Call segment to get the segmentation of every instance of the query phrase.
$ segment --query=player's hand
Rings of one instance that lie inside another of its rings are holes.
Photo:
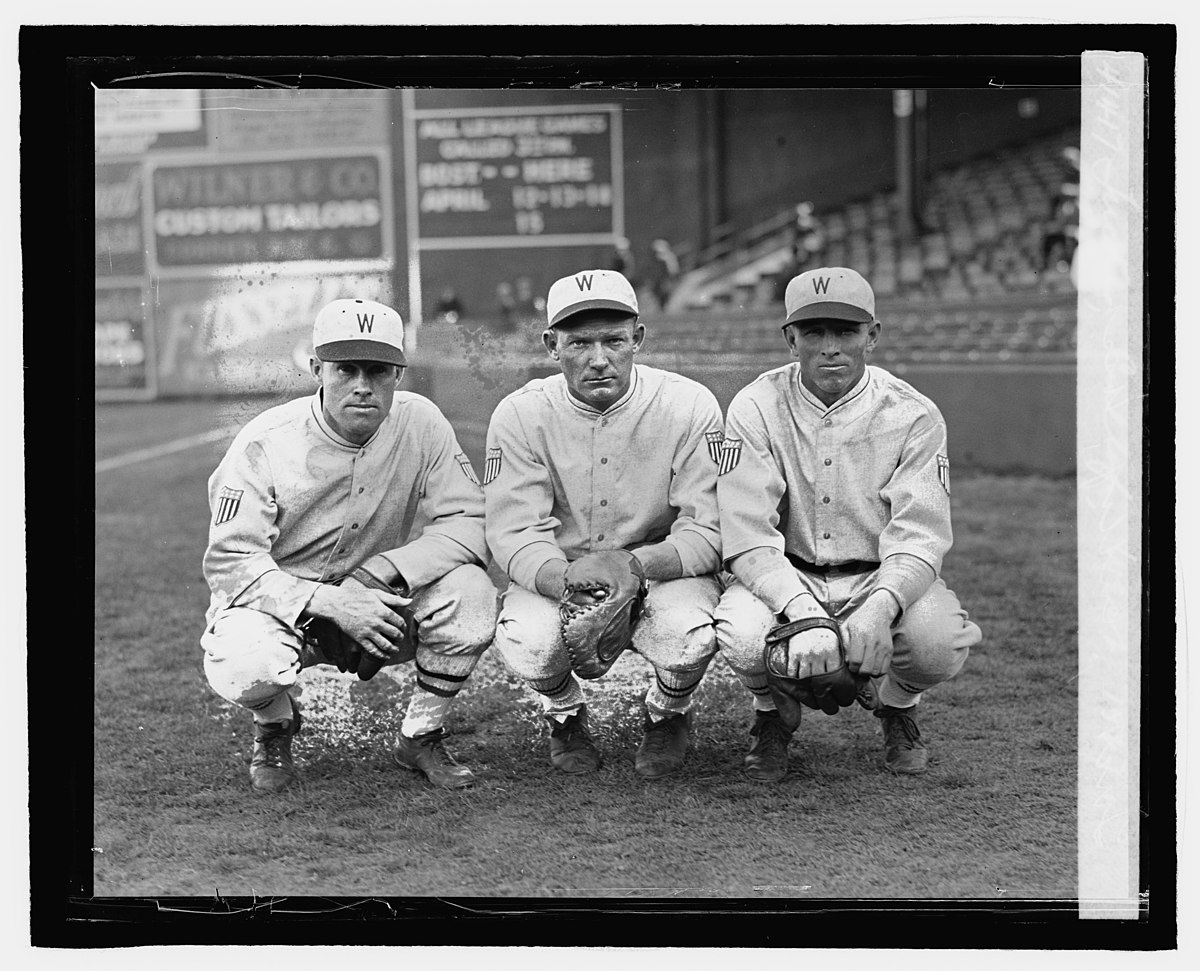
[[[794,635],[789,639],[786,660],[786,676],[800,680],[822,674],[831,673],[841,667],[843,662],[837,636],[831,629],[814,628]],[[806,594],[794,598],[784,607],[784,613],[789,621],[828,616],[813,596]]]
[[[885,674],[890,666],[893,650],[891,626],[899,612],[899,606],[888,591],[880,590],[872,594],[844,623],[843,630],[846,640],[846,663],[852,672],[868,677]]]
[[[411,604],[413,599],[366,587],[349,576],[339,586],[321,584],[307,606],[308,612],[332,621],[367,652],[380,659],[385,659],[396,651],[394,642],[405,630],[404,620],[396,611]]]

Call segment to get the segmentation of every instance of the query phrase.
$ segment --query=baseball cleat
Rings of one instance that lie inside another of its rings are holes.
[[[788,765],[787,748],[793,735],[785,728],[777,711],[756,711],[755,723],[750,732],[754,740],[744,760],[744,774],[753,781],[778,782],[786,776]]]
[[[261,723],[255,722],[255,739],[249,773],[252,785],[255,790],[267,792],[278,792],[287,788],[297,781],[299,777],[294,765],[291,750],[291,741],[294,735],[299,734],[302,721],[296,702],[291,698],[293,717],[279,722]]]
[[[446,750],[443,743],[445,733],[442,727],[410,738],[401,734],[393,750],[393,760],[401,767],[423,773],[430,783],[441,788],[460,788],[472,785],[475,781],[474,774],[469,767],[459,764]]]
[[[581,707],[577,713],[569,716],[561,723],[548,716],[551,728],[550,747],[550,761],[555,768],[569,774],[579,774],[595,771],[601,765],[601,759],[588,727],[586,707]]]
[[[656,779],[675,771],[683,764],[687,749],[690,729],[690,714],[672,715],[654,722],[647,713],[643,738],[635,757],[635,769],[643,778]]]
[[[915,706],[904,708],[882,706],[873,713],[882,720],[885,745],[885,766],[895,774],[919,774],[927,771],[928,751],[920,736],[920,732],[915,716]]]

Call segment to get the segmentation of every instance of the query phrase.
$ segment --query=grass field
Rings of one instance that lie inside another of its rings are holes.
[[[687,765],[677,777],[649,784],[632,772],[647,665],[630,654],[588,694],[606,765],[593,777],[566,780],[550,770],[537,702],[489,651],[450,716],[451,747],[480,777],[472,790],[447,794],[391,764],[388,745],[411,689],[409,671],[365,683],[322,670],[306,671],[305,731],[294,745],[304,784],[280,797],[260,797],[249,790],[250,718],[212,694],[203,677],[198,639],[209,594],[199,567],[208,525],[205,481],[226,447],[220,439],[122,465],[121,455],[242,423],[271,402],[217,400],[96,407],[96,491],[94,889],[95,895],[602,896],[941,898],[1072,898],[1076,893],[1076,555],[1074,482],[954,473],[955,544],[943,573],[985,635],[961,675],[926,696],[922,726],[932,751],[932,769],[922,778],[893,778],[882,769],[878,722],[863,711],[808,715],[792,747],[792,772],[780,786],[746,782],[739,771],[751,721],[747,696],[720,660],[698,691],[696,729]],[[476,460],[483,443],[463,440]]]

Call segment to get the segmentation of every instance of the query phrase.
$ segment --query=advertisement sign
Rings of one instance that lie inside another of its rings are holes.
[[[146,272],[142,227],[142,168],[140,163],[119,163],[115,164],[97,164],[95,168],[95,273],[97,278],[110,277],[140,277]]]
[[[332,300],[350,296],[390,303],[391,289],[387,273],[331,274],[284,276],[270,271],[240,279],[164,279],[157,288],[155,311],[156,381],[160,395],[307,392],[314,387],[308,368],[313,322],[319,309]]]
[[[389,257],[384,227],[389,199],[386,171],[380,152],[322,157],[283,158],[249,161],[209,159],[182,164],[173,160],[154,163],[151,169],[151,230],[155,263],[159,269],[191,269],[253,263],[291,263],[311,261],[379,261]]]
[[[620,110],[616,105],[531,108],[425,109],[412,111],[413,146],[408,175],[414,184],[419,244],[422,249],[439,249],[603,243],[622,233]]]
[[[95,384],[97,397],[124,398],[152,397],[154,390],[151,343],[143,289],[139,285],[108,288],[96,287]]]

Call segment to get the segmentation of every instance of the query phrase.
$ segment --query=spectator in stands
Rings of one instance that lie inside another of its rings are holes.
[[[679,276],[680,270],[678,259],[667,239],[654,239],[652,246],[653,259],[651,273],[651,289],[660,310],[665,310]]]
[[[497,311],[496,330],[503,332],[509,332],[515,329],[517,321],[516,302],[513,287],[509,282],[503,281],[497,285]]]
[[[636,292],[639,288],[640,281],[636,269],[636,261],[628,238],[622,236],[616,238],[612,255],[609,264],[609,268],[622,274],[630,283]]]
[[[535,296],[530,278],[526,276],[521,276],[515,281],[514,314],[518,326],[541,321],[545,305],[544,300],[539,296]]]
[[[1069,173],[1052,201],[1050,217],[1043,239],[1042,252],[1043,270],[1056,269],[1060,272],[1070,272],[1078,242],[1080,153],[1078,148],[1068,147],[1063,150],[1062,156],[1069,168]]]
[[[791,226],[791,237],[789,259],[782,269],[776,274],[775,302],[783,302],[788,282],[809,267],[819,265],[819,257],[823,253],[825,242],[823,228],[814,213],[814,207],[811,201],[804,201],[795,206],[795,217]]]
[[[465,308],[453,287],[445,287],[435,304],[435,315],[437,320],[452,324],[455,323],[465,315]]]
[[[795,275],[809,268],[810,264],[816,265],[816,259],[823,250],[825,242],[823,230],[820,222],[815,215],[813,205],[809,200],[796,205],[796,215],[793,225],[791,250]]]

